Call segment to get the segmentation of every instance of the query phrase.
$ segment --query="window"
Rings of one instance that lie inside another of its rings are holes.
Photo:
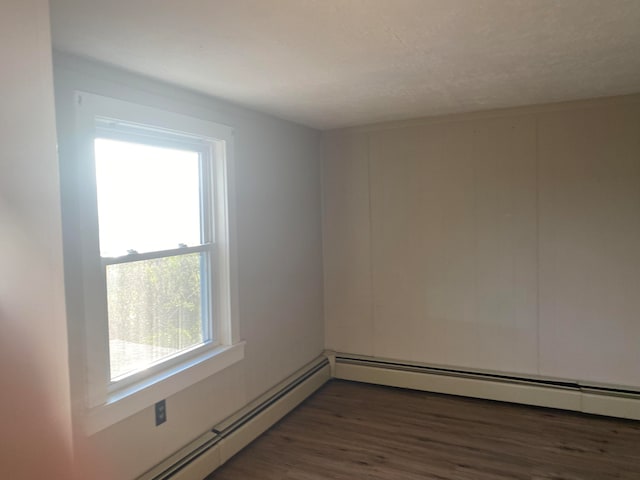
[[[82,252],[87,373],[86,383],[88,431],[99,430],[238,361],[243,355],[243,345],[238,340],[237,320],[234,307],[233,270],[233,245],[231,240],[232,132],[229,127],[148,107],[86,93],[77,93],[78,171],[80,212],[82,227]]]

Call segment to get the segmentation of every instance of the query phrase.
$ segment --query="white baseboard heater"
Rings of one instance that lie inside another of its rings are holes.
[[[636,390],[543,378],[524,377],[496,372],[465,370],[334,352],[327,353],[304,367],[235,414],[216,425],[203,435],[142,476],[137,480],[202,480],[292,410],[325,383],[332,378],[432,392],[568,410],[617,417],[640,420],[640,390]]]
[[[230,417],[216,425],[203,435],[142,476],[137,480],[202,480],[292,410],[331,378],[331,369],[327,356],[323,356],[307,365]]]
[[[340,379],[440,393],[569,410],[601,415],[640,420],[640,391],[611,386],[593,385],[578,382],[562,381],[552,379],[527,377],[499,373],[446,368],[416,363],[409,363],[371,357],[338,353],[334,353],[335,363],[334,377]]]

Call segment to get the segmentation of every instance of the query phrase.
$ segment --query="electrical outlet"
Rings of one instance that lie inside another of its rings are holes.
[[[155,404],[155,421],[156,427],[165,422],[166,422],[167,418],[166,405],[166,400],[163,399]]]

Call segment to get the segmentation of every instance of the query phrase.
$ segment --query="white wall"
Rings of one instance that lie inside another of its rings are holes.
[[[640,387],[640,187],[640,96],[401,122],[329,132],[325,135],[323,169],[326,346],[337,351],[436,364]]]
[[[75,186],[73,176],[63,168],[72,143],[73,91],[77,89],[137,102],[229,125],[235,129],[235,144],[240,334],[246,345],[245,360],[167,399],[168,422],[155,428],[153,410],[149,408],[93,436],[90,440],[115,471],[114,478],[129,479],[141,474],[320,354],[324,344],[322,286],[319,132],[209,98],[71,57],[58,55],[55,59],[56,96],[63,177],[63,195]],[[73,379],[75,410],[82,407],[82,351],[77,346],[82,335],[77,262],[70,262],[65,274],[71,326]],[[65,252],[70,260],[77,248],[75,233],[80,226],[74,222],[73,204],[65,212]]]
[[[29,478],[38,464],[26,464],[22,455],[31,450],[49,452],[51,456],[43,456],[41,461],[48,466],[48,474],[55,476],[61,472],[54,467],[55,457],[70,454],[71,430],[66,325],[64,301],[60,215],[60,201],[52,77],[48,1],[7,0],[0,4],[0,357],[1,408],[3,421],[0,436],[0,475],[4,478]]]

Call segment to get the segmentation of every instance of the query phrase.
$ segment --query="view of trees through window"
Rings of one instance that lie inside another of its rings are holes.
[[[202,301],[201,280],[201,254],[194,253],[111,265],[107,266],[107,281],[111,375],[112,379],[137,370],[166,357],[202,343],[204,338],[201,310]]]

